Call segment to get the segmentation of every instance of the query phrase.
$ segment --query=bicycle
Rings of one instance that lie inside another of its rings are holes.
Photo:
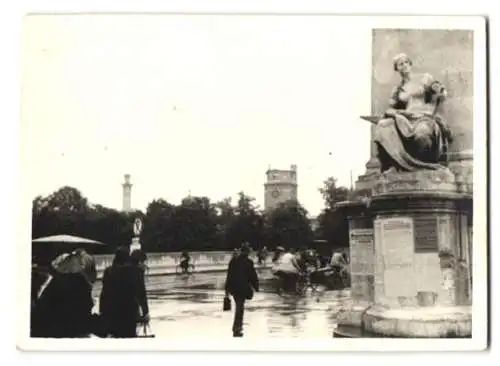
[[[180,274],[189,275],[193,274],[195,267],[193,264],[189,264],[186,266],[180,265],[182,264],[177,264],[176,267],[176,274]]]
[[[298,273],[297,277],[292,290],[289,289],[288,286],[285,286],[286,278],[283,277],[283,275],[287,276],[287,274],[276,274],[275,277],[278,283],[277,290],[278,295],[282,296],[286,294],[290,294],[302,297],[307,294],[308,289],[311,289],[311,293],[313,294],[317,293],[317,285],[311,282],[311,276],[309,271],[304,271],[306,272]]]

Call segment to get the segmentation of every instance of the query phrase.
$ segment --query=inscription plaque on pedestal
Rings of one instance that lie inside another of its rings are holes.
[[[384,271],[383,279],[385,295],[391,297],[410,297],[416,295],[415,276],[413,269],[414,245],[414,236],[413,219],[410,217],[400,217],[377,220],[381,227],[380,238],[383,255]]]
[[[385,219],[381,221],[382,227],[382,244],[385,268],[387,269],[393,267],[404,267],[413,263],[414,247],[413,219],[408,217],[409,218],[395,218]]]
[[[350,257],[351,279],[351,293],[353,298],[362,300],[371,301],[373,297],[374,254],[373,237],[373,229],[361,228],[363,229],[350,229]]]
[[[428,216],[420,215],[415,217],[414,221],[415,225],[415,252],[420,253],[438,252],[438,233],[437,220],[436,216]]]
[[[440,283],[441,275],[440,262],[437,253],[422,253],[420,254],[416,254],[414,260],[414,271],[416,278],[416,285],[417,291],[426,292],[431,292],[438,293],[440,290]]]
[[[374,275],[374,257],[373,234],[373,229],[353,229],[350,233],[350,255],[351,273],[353,274]]]

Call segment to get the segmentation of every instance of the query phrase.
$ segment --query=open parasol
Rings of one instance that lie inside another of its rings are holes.
[[[98,241],[80,237],[69,235],[53,235],[55,236],[50,236],[34,239],[31,241],[34,243],[58,243],[79,244],[103,245],[105,245]]]
[[[38,238],[32,240],[32,252],[33,260],[41,264],[46,264],[53,260],[57,256],[63,253],[68,253],[80,248],[92,253],[100,252],[100,249],[106,248],[106,244],[95,240],[69,235],[53,235],[55,236],[50,236]]]

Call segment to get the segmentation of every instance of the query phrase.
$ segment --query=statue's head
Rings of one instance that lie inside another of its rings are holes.
[[[393,58],[393,64],[394,70],[400,73],[401,74],[408,74],[411,70],[412,65],[412,61],[406,54],[402,53],[400,53]]]

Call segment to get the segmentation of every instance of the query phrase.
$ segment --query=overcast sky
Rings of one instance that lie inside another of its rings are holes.
[[[298,166],[299,200],[312,215],[318,214],[324,205],[318,189],[328,176],[337,176],[341,184],[349,185],[351,168],[354,179],[365,171],[365,164],[369,158],[369,124],[359,119],[359,115],[370,114],[371,47],[371,24],[336,17],[238,16],[128,16],[33,16],[25,18],[22,61],[22,146],[26,148],[31,196],[49,194],[63,185],[75,186],[91,201],[121,210],[123,174],[130,173],[133,185],[131,206],[143,210],[152,199],[162,198],[176,204],[191,191],[192,195],[204,195],[216,200],[235,195],[241,190],[256,198],[258,204],[263,206],[265,173],[269,165],[275,168],[288,168],[292,163]]]

